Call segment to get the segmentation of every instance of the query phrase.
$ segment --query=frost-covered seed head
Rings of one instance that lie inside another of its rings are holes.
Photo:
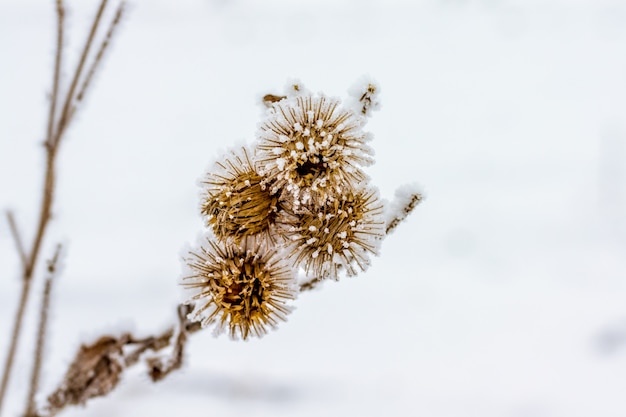
[[[298,227],[288,229],[288,234],[292,243],[289,249],[293,257],[295,264],[304,268],[308,276],[320,278],[328,278],[337,279],[339,270],[344,267],[349,276],[355,275],[360,271],[365,271],[370,263],[370,254],[376,254],[379,242],[384,235],[384,222],[381,217],[382,213],[382,204],[377,194],[374,190],[369,189],[356,192],[323,207],[324,214],[305,209],[298,216]]]
[[[295,298],[294,283],[294,274],[273,249],[254,239],[248,238],[239,245],[232,244],[222,245],[208,239],[197,249],[191,250],[185,260],[188,270],[187,275],[183,277],[183,286],[195,292],[189,301],[195,307],[189,315],[190,320],[200,321],[203,327],[215,324],[217,335],[227,329],[231,338],[236,339],[240,337],[245,340],[250,336],[262,337],[269,327],[275,328],[279,321],[284,321],[291,308],[285,304]]]
[[[272,195],[269,188],[264,185],[263,178],[256,171],[247,150],[243,147],[240,152],[231,151],[223,160],[216,162],[213,171],[206,174],[202,182],[204,188],[202,197],[201,212],[206,219],[207,225],[211,227],[217,238],[221,240],[232,238],[237,242],[246,237],[259,234],[273,240],[273,233],[272,228],[280,215],[281,205],[276,195]]]
[[[266,121],[260,125],[257,165],[268,183],[272,184],[271,191],[285,195],[301,204],[311,204],[320,206],[337,198],[337,190],[351,190],[367,178],[360,168],[372,163],[372,151],[366,143],[370,137],[362,131],[363,119],[350,110],[342,108],[339,100],[322,96],[305,95],[288,99],[275,103]]]

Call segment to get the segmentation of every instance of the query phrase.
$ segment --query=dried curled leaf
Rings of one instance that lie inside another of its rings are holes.
[[[58,389],[48,397],[49,408],[59,410],[68,405],[81,405],[92,398],[106,395],[115,388],[119,381],[121,373],[124,369],[123,352],[123,347],[128,341],[128,335],[117,338],[110,336],[103,336],[91,345],[82,345]]]

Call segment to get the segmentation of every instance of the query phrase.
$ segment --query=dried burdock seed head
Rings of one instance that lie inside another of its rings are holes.
[[[368,188],[343,197],[317,211],[303,210],[299,217],[298,223],[288,229],[287,236],[291,243],[290,249],[296,265],[303,266],[309,277],[337,279],[341,269],[345,269],[348,276],[352,276],[368,268],[371,254],[376,254],[379,243],[384,234],[384,222],[382,216],[383,207],[376,191]]]
[[[258,134],[258,144],[257,167],[271,188],[272,193],[280,193],[284,199],[292,199],[294,205],[308,205],[321,206],[352,190],[357,184],[367,179],[360,167],[372,164],[372,151],[366,143],[370,136],[361,130],[364,119],[350,110],[342,108],[338,99],[321,96],[302,95],[276,102],[268,113],[268,117],[260,126]]]
[[[206,218],[207,226],[211,227],[216,236],[220,241],[232,237],[237,243],[246,237],[259,234],[273,241],[272,228],[278,219],[281,206],[276,195],[271,193],[269,188],[255,169],[250,157],[250,151],[244,148],[237,152],[232,151],[221,161],[215,163],[212,172],[207,173],[201,183],[203,189],[201,207],[201,212]]]
[[[94,397],[104,396],[114,389],[120,380],[120,376],[124,368],[123,361],[123,346],[128,342],[128,336],[118,338],[110,336],[103,336],[91,345],[82,345],[58,389],[48,397],[48,403],[47,407],[52,413],[63,408],[68,405],[79,405]]]
[[[190,320],[201,321],[203,327],[216,324],[216,334],[221,333],[227,329],[232,339],[240,337],[245,340],[251,335],[261,337],[266,333],[268,327],[275,328],[279,321],[284,321],[291,308],[285,304],[295,298],[293,270],[287,266],[277,252],[263,242],[252,238],[245,239],[239,244],[235,244],[230,241],[223,245],[211,240],[209,235],[203,239],[199,248],[189,251],[185,260],[188,270],[183,277],[182,285],[193,292],[189,301],[194,303],[194,309],[189,315]]]

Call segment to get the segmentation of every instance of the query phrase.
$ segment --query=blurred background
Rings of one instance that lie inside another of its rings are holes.
[[[196,182],[210,163],[233,144],[252,141],[263,112],[259,98],[269,92],[278,93],[294,77],[311,90],[341,97],[359,77],[367,73],[380,83],[382,107],[368,122],[378,162],[368,171],[384,197],[391,199],[397,186],[417,182],[425,189],[426,200],[385,243],[369,272],[301,295],[288,321],[262,339],[243,342],[213,337],[210,330],[192,336],[184,368],[155,386],[139,368],[126,374],[117,391],[65,416],[174,416],[194,413],[225,416],[280,416],[577,417],[626,415],[626,15],[624,0],[315,0],[151,0],[131,1],[117,36],[61,151],[54,217],[43,252],[47,259],[58,241],[66,246],[65,268],[55,286],[42,392],[49,393],[58,383],[79,345],[107,332],[130,329],[146,336],[164,329],[175,320],[175,305],[182,300],[178,284],[180,249],[201,231]],[[4,0],[0,5],[0,209],[13,209],[23,233],[31,241],[37,216],[44,159],[42,147],[54,56],[54,1]],[[4,218],[0,225],[0,336],[0,357],[4,359],[20,286],[18,259]],[[22,411],[34,341],[35,309],[29,311],[5,415],[17,415]],[[70,74],[98,2],[67,1],[66,75]],[[30,307],[39,301],[39,280]]]

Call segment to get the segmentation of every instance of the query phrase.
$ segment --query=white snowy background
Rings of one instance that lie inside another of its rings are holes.
[[[133,1],[86,104],[61,149],[56,204],[43,255],[50,256],[57,241],[66,244],[65,268],[56,285],[44,374],[44,394],[55,388],[79,344],[109,331],[132,329],[141,334],[156,333],[172,323],[179,295],[179,250],[200,231],[196,181],[210,162],[233,143],[252,140],[262,111],[257,102],[261,94],[280,91],[289,78],[299,78],[309,89],[340,97],[362,74],[370,74],[382,86],[382,108],[369,122],[378,163],[368,171],[384,197],[391,198],[396,187],[418,181],[428,198],[385,244],[368,273],[301,295],[288,321],[262,339],[239,343],[204,331],[192,337],[184,369],[154,386],[140,368],[128,373],[115,393],[63,414],[69,416],[231,416],[624,417],[626,408],[626,2],[617,0],[360,0],[342,1],[320,0],[140,0]],[[33,238],[43,167],[42,148],[54,46],[54,1],[6,0],[0,3],[0,209],[12,208],[27,239]],[[0,356],[3,362],[20,286],[18,261],[5,221],[0,224]],[[30,308],[4,416],[17,416],[23,409],[34,336],[35,310]],[[67,0],[69,74],[96,3]]]

